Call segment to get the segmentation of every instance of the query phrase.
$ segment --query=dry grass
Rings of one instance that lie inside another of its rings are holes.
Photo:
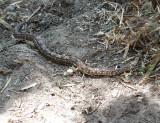
[[[133,52],[131,53],[135,53],[133,57],[131,58],[132,64],[138,66],[138,68],[142,73],[146,73],[146,70],[148,74],[146,78],[151,74],[158,74],[160,67],[158,67],[159,60],[160,54],[160,8],[158,0],[157,1],[141,0],[133,0],[132,2],[128,2],[122,5],[112,2],[104,2],[103,5],[106,4],[112,7],[112,10],[114,7],[114,10],[110,11],[108,10],[104,11],[107,13],[108,19],[106,23],[107,24],[111,22],[115,25],[114,26],[110,31],[105,33],[107,43],[105,44],[109,44],[110,42],[125,46],[125,48],[118,52],[123,52],[124,50],[124,56],[123,54],[124,59],[129,57],[128,55],[132,50]],[[139,83],[143,83],[146,79],[142,81]]]

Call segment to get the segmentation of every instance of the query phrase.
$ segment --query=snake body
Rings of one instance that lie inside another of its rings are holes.
[[[110,70],[98,68],[93,68],[86,65],[79,59],[75,57],[71,56],[60,55],[53,52],[47,48],[43,41],[43,38],[40,36],[35,36],[31,34],[25,33],[20,32],[20,30],[23,26],[26,23],[24,22],[23,22],[19,24],[14,28],[14,36],[15,38],[19,38],[33,41],[35,46],[37,49],[41,54],[42,55],[48,59],[53,61],[54,62],[58,64],[67,65],[72,65],[78,68],[79,71],[85,74],[92,76],[112,76],[120,74],[124,72],[125,71],[129,71],[130,69],[131,68],[127,65],[121,68],[119,68],[115,70]]]

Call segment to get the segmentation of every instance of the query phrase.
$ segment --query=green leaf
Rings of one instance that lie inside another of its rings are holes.
[[[154,66],[152,65],[148,65],[148,68],[152,68]]]
[[[0,19],[3,19],[7,16],[5,15],[4,15],[0,17]]]
[[[139,71],[144,73],[144,68],[141,68]]]
[[[154,71],[150,71],[150,75],[153,75],[155,72]]]

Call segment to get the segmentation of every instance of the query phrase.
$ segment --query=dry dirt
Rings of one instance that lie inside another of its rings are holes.
[[[73,76],[64,76],[63,74],[70,67],[56,64],[46,59],[35,49],[31,41],[26,41],[27,45],[23,40],[15,39],[13,36],[13,30],[9,31],[2,25],[0,25],[0,70],[10,71],[9,74],[1,71],[0,78],[0,91],[4,88],[7,82],[9,83],[4,91],[0,95],[0,123],[50,123],[160,123],[160,79],[146,84],[139,85],[138,83],[140,76],[130,76],[131,82],[124,84],[120,75],[112,77],[90,77],[76,71]],[[24,0],[21,2],[14,4],[18,0],[2,0],[0,3],[0,9],[6,12],[6,16],[5,20],[13,27],[28,17],[39,5],[44,4],[44,10],[37,15],[27,27],[27,31],[36,35],[42,35],[48,48],[57,53],[75,56],[81,59],[89,65],[96,67],[110,68],[112,69],[119,63],[125,60],[123,57],[123,53],[117,54],[118,51],[124,47],[115,44],[111,44],[109,50],[105,50],[105,45],[103,45],[104,37],[97,37],[94,35],[100,31],[108,31],[113,25],[103,25],[107,18],[97,21],[98,16],[103,16],[102,12],[104,8],[103,4],[103,0],[62,0],[58,1],[48,0]],[[27,89],[22,88],[32,85],[32,87]],[[23,62],[17,62],[17,60],[21,60]],[[135,54],[132,51],[130,55]]]

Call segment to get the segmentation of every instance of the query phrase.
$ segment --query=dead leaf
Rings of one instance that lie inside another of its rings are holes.
[[[124,76],[121,76],[121,79],[126,83],[130,83],[132,81]]]

